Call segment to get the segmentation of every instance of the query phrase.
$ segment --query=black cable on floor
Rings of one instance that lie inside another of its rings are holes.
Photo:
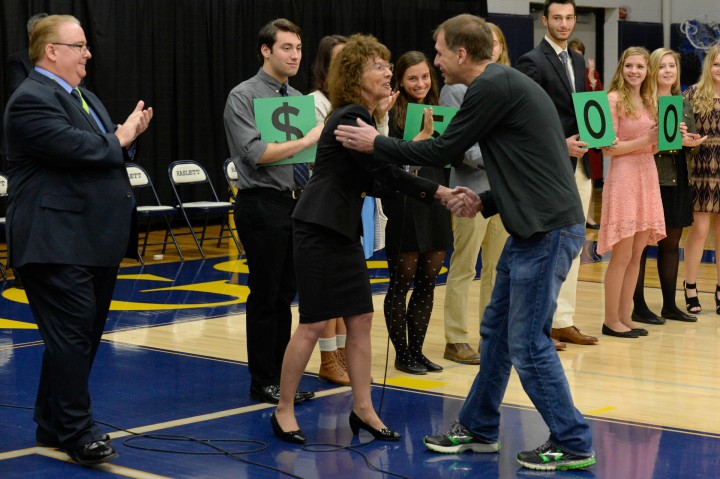
[[[300,479],[304,478],[278,468],[245,459],[239,456],[261,452],[269,448],[268,444],[262,441],[249,439],[205,439],[188,436],[169,434],[153,434],[139,433],[105,422],[96,420],[95,422],[115,430],[128,433],[132,437],[125,438],[122,442],[124,446],[133,449],[151,452],[190,455],[222,455],[242,463],[270,470],[292,478]],[[358,454],[363,458],[368,468],[386,475],[397,477],[403,479],[410,479],[409,477],[385,470],[373,464],[368,456],[357,448],[376,442],[373,440],[355,445],[344,446],[336,444],[321,443],[307,444],[301,446],[301,450],[314,453],[334,452],[344,450]],[[211,451],[191,451],[143,446],[134,443],[143,440],[152,440],[198,444],[213,450]],[[217,445],[217,443],[232,443],[256,445],[251,449],[236,451],[230,451]],[[23,410],[34,411],[33,407],[22,406],[7,404],[0,404],[1,408],[19,409]]]

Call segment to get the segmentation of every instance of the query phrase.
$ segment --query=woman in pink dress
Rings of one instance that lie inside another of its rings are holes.
[[[647,335],[647,330],[635,327],[631,319],[632,299],[638,275],[642,251],[647,244],[652,244],[665,237],[665,224],[657,171],[653,155],[658,140],[657,117],[657,103],[651,91],[650,83],[646,81],[649,53],[644,47],[629,47],[622,55],[608,90],[608,97],[617,143],[613,146],[604,150],[605,155],[612,157],[603,192],[602,219],[598,243],[598,254],[613,251],[605,275],[605,319],[602,329],[604,335],[626,338],[634,338]]]

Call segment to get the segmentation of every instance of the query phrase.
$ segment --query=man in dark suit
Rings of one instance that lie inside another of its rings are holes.
[[[86,74],[86,62],[92,57],[82,28],[73,16],[48,16],[36,25],[30,47],[30,59],[35,67],[9,100],[4,119],[9,168],[8,246],[11,265],[21,271],[30,307],[45,345],[34,417],[37,424],[36,439],[40,445],[64,448],[71,458],[83,465],[95,465],[117,457],[108,436],[100,433],[93,419],[88,385],[90,373],[108,314],[119,265],[123,257],[136,257],[135,202],[124,164],[126,150],[147,127],[152,117],[152,109],[143,110],[142,100],[123,125],[114,125],[98,97],[78,86]]]
[[[558,112],[566,139],[569,156],[575,170],[575,179],[582,203],[583,211],[587,212],[592,192],[591,170],[587,150],[587,143],[580,141],[572,97],[572,92],[583,92],[585,88],[585,65],[583,57],[568,46],[568,40],[572,36],[576,21],[575,0],[545,0],[543,22],[547,29],[545,37],[538,46],[518,59],[515,67],[538,83],[551,98]],[[597,344],[598,338],[581,333],[574,323],[577,283],[580,261],[579,255],[574,261],[558,297],[557,309],[553,319],[552,336],[556,349],[564,350],[567,342],[586,345]]]
[[[33,66],[29,59],[29,50],[23,50],[14,53],[9,56],[7,62],[7,78],[8,94],[12,94],[27,77],[33,68]],[[38,13],[29,18],[27,24],[27,31],[29,40],[31,41],[34,28],[36,23],[49,15],[46,13]]]

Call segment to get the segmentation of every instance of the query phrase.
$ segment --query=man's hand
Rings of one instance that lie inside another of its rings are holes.
[[[127,147],[131,145],[139,135],[143,133],[148,127],[153,115],[153,111],[151,107],[143,111],[144,103],[141,99],[138,103],[135,109],[126,120],[123,124],[119,125],[114,133],[120,142],[121,147]]]
[[[580,158],[587,152],[588,143],[580,141],[579,133],[566,139],[569,156],[573,157]]]
[[[309,143],[306,147],[310,147],[314,145],[319,141],[322,131],[324,127],[324,124],[318,124],[309,131],[303,138]]]
[[[457,216],[462,217],[474,217],[478,211],[482,211],[482,204],[478,195],[474,192],[466,187],[459,186],[451,190],[447,189],[451,193],[448,198],[446,192],[442,192],[441,200],[450,211]],[[435,197],[440,197],[437,192]]]
[[[374,140],[379,134],[375,128],[358,118],[356,123],[360,126],[339,125],[335,132],[336,140],[340,142],[347,148],[366,153],[372,153],[374,150]]]

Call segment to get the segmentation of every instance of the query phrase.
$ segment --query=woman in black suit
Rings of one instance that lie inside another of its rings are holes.
[[[328,78],[329,94],[333,110],[327,121],[318,145],[314,174],[307,185],[294,211],[294,256],[298,283],[300,322],[287,347],[282,367],[279,404],[271,419],[274,433],[285,442],[306,443],[306,438],[299,427],[294,414],[294,396],[302,375],[326,321],[340,316],[345,319],[347,330],[346,355],[348,372],[353,392],[353,407],[349,420],[354,435],[363,428],[381,440],[398,440],[400,435],[386,427],[373,408],[370,391],[371,347],[370,335],[373,312],[369,277],[361,243],[361,209],[365,195],[375,193],[378,181],[428,203],[432,202],[434,197],[446,201],[452,197],[452,190],[428,180],[414,176],[396,167],[378,162],[370,155],[346,149],[335,139],[334,132],[338,125],[356,125],[358,119],[374,125],[373,115],[392,93],[390,82],[392,75],[389,50],[372,36],[354,35],[332,62]]]

